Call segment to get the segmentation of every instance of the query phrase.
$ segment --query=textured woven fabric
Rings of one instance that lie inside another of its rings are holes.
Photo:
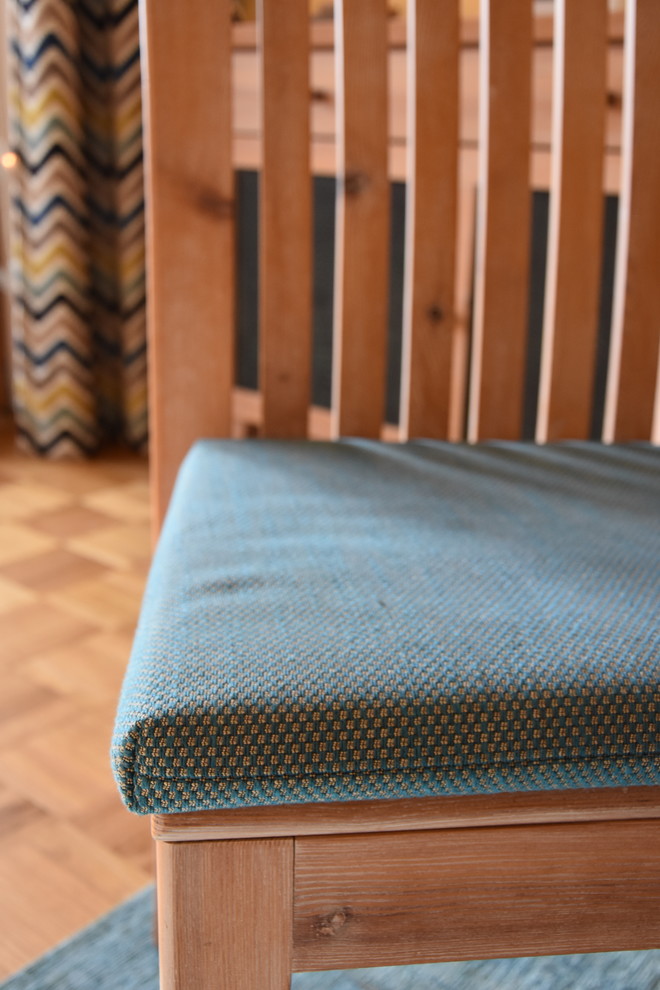
[[[574,443],[541,447],[510,443],[464,446],[425,442],[396,446],[353,440],[334,444],[200,441],[182,468],[151,573],[118,714],[113,750],[115,770],[126,804],[136,812],[165,812],[255,804],[660,783],[658,720],[660,652],[660,451],[645,445],[620,447]]]

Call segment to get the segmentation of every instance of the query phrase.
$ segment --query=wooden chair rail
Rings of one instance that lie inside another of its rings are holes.
[[[468,828],[514,824],[541,824],[586,821],[660,818],[660,789],[652,786],[565,791],[442,797],[438,798],[321,803],[305,805],[260,807],[152,816],[152,833],[155,839],[171,842],[280,837],[284,836],[399,831],[414,829]]]
[[[292,968],[300,971],[420,963],[452,960],[641,948],[660,944],[660,824],[657,820],[505,826],[494,828],[303,838],[294,841],[293,948]]]
[[[159,932],[162,990],[198,990],[215,985],[221,972],[226,986],[242,990],[288,990],[291,972],[506,956],[648,948],[660,946],[660,821],[654,820],[594,821],[381,833],[217,841],[158,842],[159,892]]]

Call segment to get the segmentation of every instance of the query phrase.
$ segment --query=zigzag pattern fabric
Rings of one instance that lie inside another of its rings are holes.
[[[146,444],[147,431],[143,159],[137,0],[10,0],[11,66],[11,139],[19,160],[12,179],[12,264],[14,280],[13,334],[13,374],[16,423],[23,443],[41,454],[92,454],[105,440],[122,438],[138,449]]]

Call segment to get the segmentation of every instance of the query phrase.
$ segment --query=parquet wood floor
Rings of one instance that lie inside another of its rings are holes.
[[[16,450],[8,425],[0,426],[0,848],[0,980],[147,884],[151,880],[152,856],[148,820],[130,815],[122,806],[111,775],[108,752],[116,701],[131,644],[149,559],[149,514],[146,461],[126,453],[107,455],[90,462],[51,462],[33,458]]]

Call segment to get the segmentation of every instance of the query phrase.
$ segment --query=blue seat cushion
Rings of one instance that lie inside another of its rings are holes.
[[[573,442],[544,447],[512,442],[467,446],[429,442],[389,445],[372,442],[201,441],[192,449],[181,470],[151,572],[118,713],[112,754],[116,776],[128,808],[143,813],[320,801],[659,783],[660,775],[658,723],[659,671],[660,451],[645,444],[615,447]]]

